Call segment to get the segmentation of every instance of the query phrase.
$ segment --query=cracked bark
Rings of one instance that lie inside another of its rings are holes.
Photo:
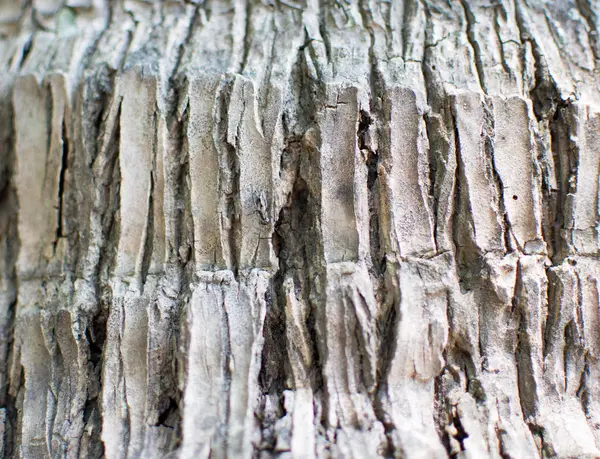
[[[282,1],[230,0],[150,2],[138,0],[38,0],[5,2],[0,7],[0,451],[8,458],[145,457],[600,457],[600,260],[600,109],[598,105],[598,4],[589,0],[406,1]]]

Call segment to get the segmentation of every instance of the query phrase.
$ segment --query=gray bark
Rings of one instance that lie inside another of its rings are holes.
[[[600,3],[594,0],[388,0],[190,0],[155,2],[136,0],[7,0],[0,3],[0,449],[6,457],[43,458],[355,457],[458,458],[600,457],[600,290],[599,227],[600,127],[598,77]]]

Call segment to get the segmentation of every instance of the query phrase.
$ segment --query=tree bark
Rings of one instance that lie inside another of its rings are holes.
[[[42,458],[268,458],[354,457],[459,458],[600,457],[600,201],[600,127],[598,79],[600,4],[593,0],[499,0],[495,1],[389,0],[168,0],[7,0],[0,5],[0,449],[5,457]]]

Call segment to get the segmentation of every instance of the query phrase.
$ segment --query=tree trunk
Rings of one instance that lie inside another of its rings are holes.
[[[0,446],[5,457],[44,458],[287,458],[600,457],[600,289],[599,228],[600,126],[598,80],[600,4],[594,0],[402,0],[169,0],[10,0],[0,3]]]

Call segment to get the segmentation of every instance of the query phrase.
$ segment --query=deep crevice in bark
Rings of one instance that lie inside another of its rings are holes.
[[[230,78],[226,78],[221,81],[216,100],[216,104],[213,116],[215,125],[214,136],[215,144],[219,153],[219,164],[221,168],[219,188],[222,204],[221,203],[222,213],[221,218],[223,230],[227,235],[227,240],[223,242],[227,244],[227,254],[226,259],[228,268],[238,277],[239,263],[239,243],[241,239],[239,191],[239,161],[237,149],[239,145],[231,145],[228,141],[228,111],[230,103],[233,83]],[[237,131],[234,136],[237,142],[238,135]]]
[[[106,332],[108,313],[108,308],[102,306],[99,312],[90,319],[85,331],[85,335],[88,345],[89,361],[87,397],[83,409],[83,422],[85,426],[85,430],[90,433],[88,438],[86,438],[90,448],[88,452],[92,458],[99,458],[104,456],[104,446],[101,440],[102,418],[101,396],[102,378],[106,337]]]
[[[358,146],[362,154],[366,156],[369,217],[369,234],[371,262],[375,279],[383,272],[384,264],[382,257],[381,250],[380,230],[379,225],[380,218],[379,214],[380,208],[380,193],[379,174],[378,170],[380,159],[378,152],[373,150],[368,139],[369,132],[373,125],[373,120],[367,111],[361,109],[357,134],[358,142]]]
[[[143,291],[150,267],[153,247],[154,231],[154,199],[153,195],[154,191],[154,181],[153,172],[151,172],[149,180],[150,184],[148,192],[147,213],[146,222],[144,232],[144,239],[142,249],[142,256],[139,276],[140,290]]]
[[[477,279],[473,279],[473,266],[484,268],[479,251],[475,245],[472,236],[475,226],[474,224],[468,196],[469,192],[465,175],[465,168],[462,157],[460,143],[460,135],[456,116],[453,112],[452,121],[452,127],[454,131],[456,166],[454,181],[454,199],[452,215],[452,234],[458,279],[460,287],[463,292],[468,292],[476,288]]]
[[[53,253],[56,254],[56,247],[60,238],[64,237],[63,230],[63,213],[64,199],[63,195],[65,190],[65,176],[69,158],[69,142],[66,130],[64,115],[61,127],[61,137],[63,146],[62,151],[61,162],[58,185],[58,202],[57,221],[55,239],[53,245]]]

